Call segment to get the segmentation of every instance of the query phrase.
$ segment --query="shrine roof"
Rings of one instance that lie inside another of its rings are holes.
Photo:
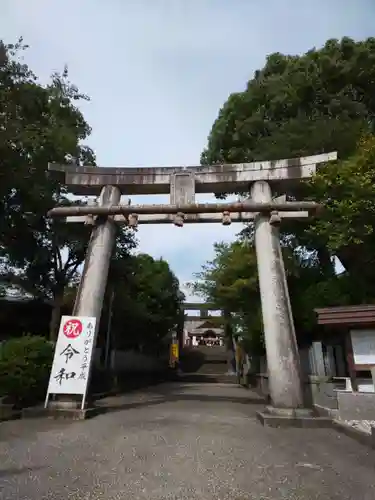
[[[317,315],[317,321],[319,325],[344,326],[367,326],[372,324],[375,325],[375,305],[371,304],[365,304],[361,305],[343,306],[324,308],[319,308],[314,310]]]

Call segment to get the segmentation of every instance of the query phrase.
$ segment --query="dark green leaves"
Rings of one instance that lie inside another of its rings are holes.
[[[360,135],[370,127],[374,119],[375,101],[373,87],[375,80],[375,38],[360,42],[356,42],[346,37],[340,41],[330,39],[321,50],[312,50],[301,56],[293,56],[276,53],[268,56],[265,67],[257,71],[244,92],[232,94],[219,113],[211,131],[207,148],[202,155],[202,163],[255,161],[304,156],[337,150],[342,159],[353,153]]]
[[[120,260],[114,260],[110,272],[110,286],[115,292],[113,327],[116,334],[116,345],[120,348],[141,348],[151,352],[160,349],[163,339],[177,327],[181,317],[181,304],[184,298],[179,289],[179,282],[165,261],[161,259],[156,260],[145,254],[140,254],[135,256],[129,256]]]

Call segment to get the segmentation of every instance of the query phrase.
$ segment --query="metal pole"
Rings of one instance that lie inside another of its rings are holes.
[[[106,216],[124,214],[122,215],[139,214],[175,214],[180,213],[185,214],[208,213],[233,212],[270,212],[275,211],[288,212],[298,210],[316,210],[322,207],[318,203],[305,201],[293,202],[270,202],[244,202],[209,204],[211,203],[201,204],[155,205],[138,205],[86,206],[55,207],[48,212],[48,216],[53,217],[61,217],[85,215],[102,215]]]

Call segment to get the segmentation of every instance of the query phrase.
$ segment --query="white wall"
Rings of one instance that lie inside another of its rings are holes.
[[[354,358],[354,363],[362,365],[375,365],[375,330],[371,329],[366,330],[353,330],[350,332],[351,334]]]

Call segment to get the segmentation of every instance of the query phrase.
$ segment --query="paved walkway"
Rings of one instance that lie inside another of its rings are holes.
[[[202,500],[220,499],[247,500],[293,500],[302,499],[373,500],[375,496],[375,452],[332,430],[280,429],[263,428],[255,419],[255,413],[262,403],[249,391],[230,385],[186,385],[174,383],[159,386],[126,396],[109,398],[100,403],[118,409],[88,421],[72,423],[39,420],[5,422],[0,424],[0,497],[9,500],[91,500],[95,499]]]

